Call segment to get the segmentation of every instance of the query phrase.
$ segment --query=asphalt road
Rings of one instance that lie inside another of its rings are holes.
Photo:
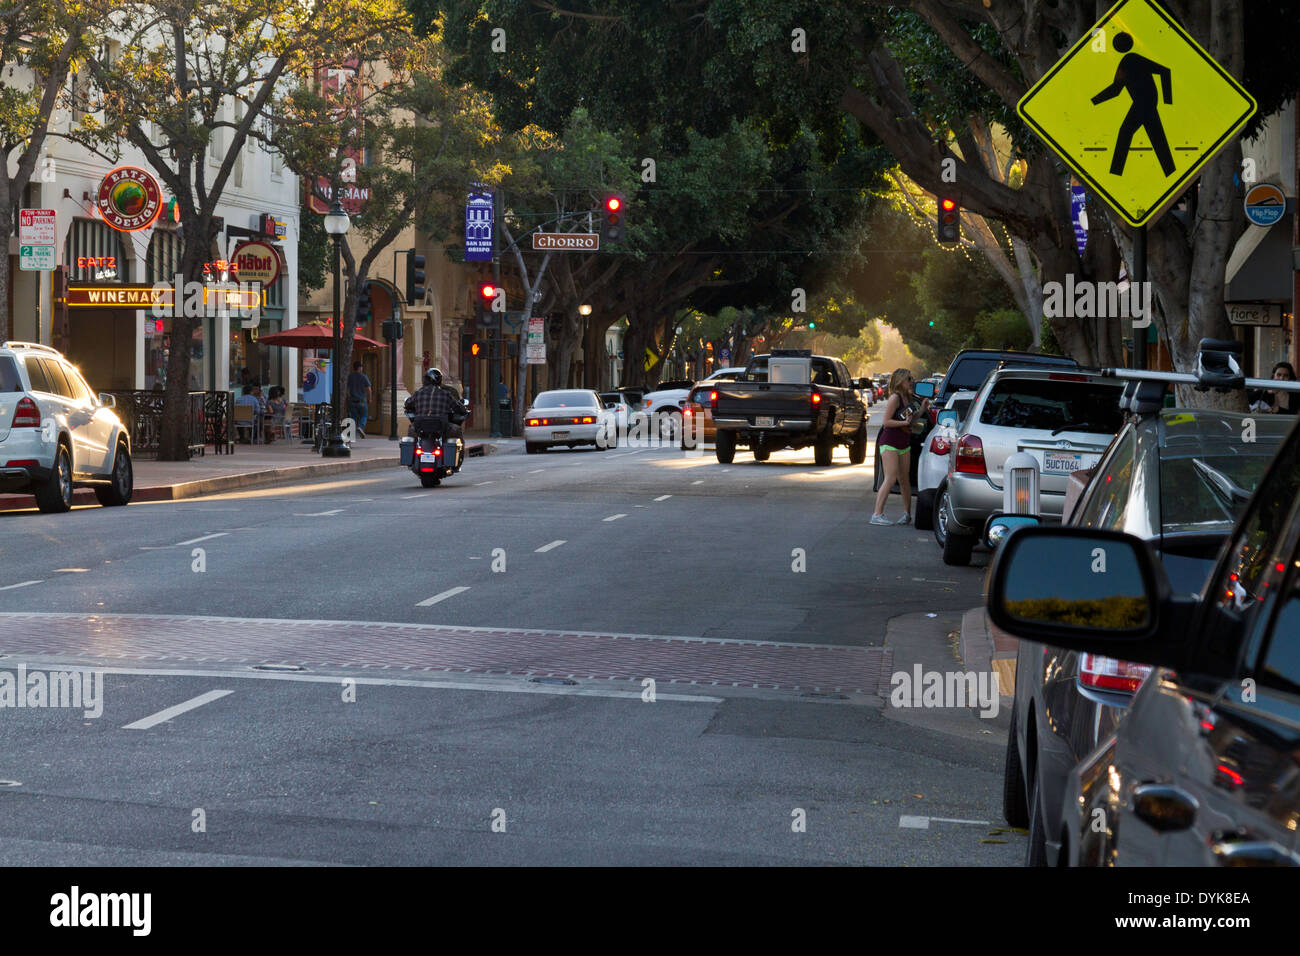
[[[69,708],[0,708],[0,801],[0,864],[714,863],[1017,864],[1024,838],[1000,827],[1001,772],[1007,713],[984,719],[965,706],[904,710],[888,703],[891,674],[914,668],[960,670],[951,634],[964,610],[980,603],[982,569],[945,569],[929,532],[869,526],[871,465],[813,467],[810,453],[783,452],[760,465],[741,452],[731,467],[670,449],[557,452],[528,457],[518,449],[476,460],[438,489],[425,490],[403,469],[209,498],[44,516],[30,512],[0,514],[0,671],[79,665],[104,672],[102,717]],[[264,663],[301,666],[296,672],[253,671]]]

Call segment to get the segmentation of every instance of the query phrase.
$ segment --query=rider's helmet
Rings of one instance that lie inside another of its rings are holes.
[[[436,368],[430,368],[424,374],[423,382],[427,386],[441,386],[443,379],[442,372]]]

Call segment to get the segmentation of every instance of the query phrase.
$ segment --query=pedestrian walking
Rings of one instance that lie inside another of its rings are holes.
[[[362,370],[364,364],[360,361],[354,361],[353,370],[349,375],[347,381],[348,407],[348,414],[357,424],[357,436],[360,440],[364,435],[368,414],[368,403],[372,386],[370,381]]]
[[[883,426],[877,440],[884,477],[876,496],[874,511],[870,523],[874,525],[908,525],[912,523],[910,477],[911,431],[916,420],[928,413],[930,399],[918,400],[914,390],[915,380],[910,370],[900,367],[891,375],[888,398],[884,414]],[[895,523],[884,518],[883,510],[896,480],[900,487],[905,514]]]

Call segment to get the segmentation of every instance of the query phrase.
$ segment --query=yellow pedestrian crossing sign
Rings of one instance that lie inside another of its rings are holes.
[[[660,361],[659,356],[651,349],[647,346],[646,351],[646,356],[644,364],[644,370],[648,371],[656,364]]]
[[[1018,103],[1018,114],[1092,189],[1133,226],[1143,226],[1185,192],[1206,162],[1239,132],[1257,109],[1256,101],[1154,0],[1119,0]]]

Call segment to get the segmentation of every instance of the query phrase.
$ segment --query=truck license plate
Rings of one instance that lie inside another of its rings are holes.
[[[775,423],[774,416],[757,416],[755,423],[756,427],[774,427]]]
[[[1044,472],[1054,474],[1069,474],[1079,470],[1083,467],[1082,456],[1078,454],[1066,454],[1049,452],[1045,454]]]
[[[557,439],[568,438],[570,434],[569,431],[552,431],[552,438]]]

